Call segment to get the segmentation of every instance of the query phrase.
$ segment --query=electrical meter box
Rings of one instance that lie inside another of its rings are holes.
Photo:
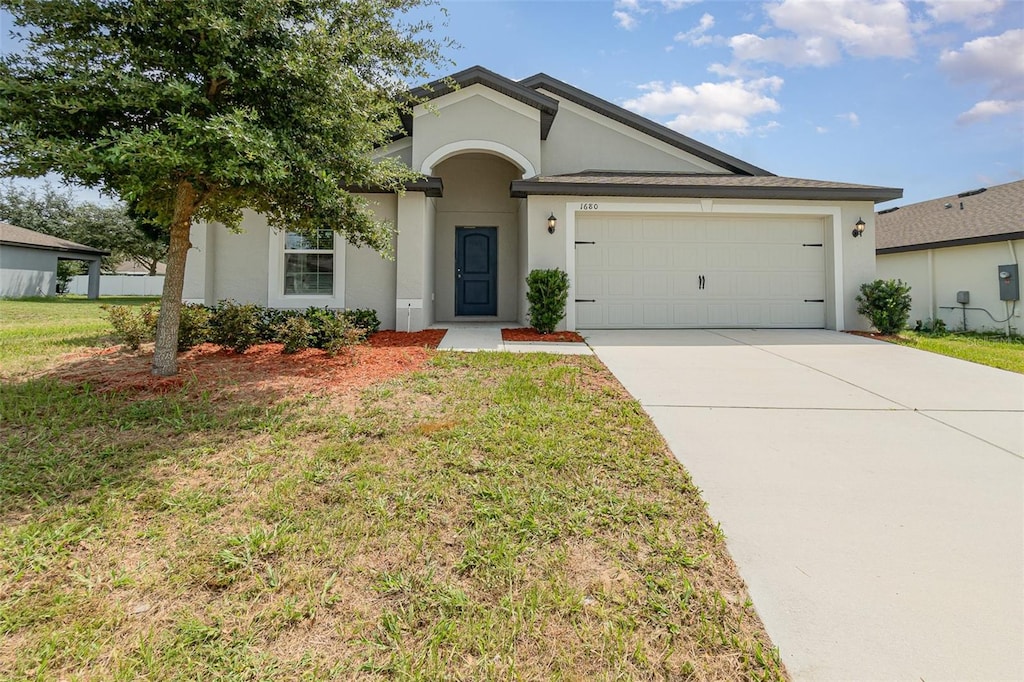
[[[1020,292],[1018,270],[1018,264],[998,265],[999,288],[1000,300],[1005,301],[1015,301],[1020,299]]]
[[[956,299],[957,303],[962,305],[966,305],[970,303],[970,291],[958,291],[956,294]]]

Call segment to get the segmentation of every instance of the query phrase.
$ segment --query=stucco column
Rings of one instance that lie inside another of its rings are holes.
[[[87,299],[97,299],[100,294],[100,258],[89,261],[88,272],[88,282]]]
[[[420,192],[407,192],[397,199],[397,227],[398,233],[396,253],[396,330],[401,331],[421,331],[428,322],[424,314],[424,300],[430,294],[426,290],[426,258],[428,250],[432,249],[432,244],[428,243],[427,224],[427,203],[425,195]]]

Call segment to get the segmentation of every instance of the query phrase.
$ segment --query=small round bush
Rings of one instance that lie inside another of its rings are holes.
[[[887,335],[895,335],[906,328],[912,306],[911,287],[901,280],[884,280],[878,279],[873,282],[861,284],[860,293],[855,299],[859,304],[857,312],[866,316],[880,333]]]
[[[552,333],[565,315],[569,284],[568,275],[560,269],[538,269],[530,272],[526,280],[528,286],[527,299],[530,305],[529,312],[530,323],[536,330],[542,334]]]
[[[155,338],[156,324],[160,306],[156,303],[148,303],[141,306],[106,305],[100,306],[112,328],[114,337],[126,347],[131,350],[137,350],[142,343],[151,341]]]
[[[210,327],[211,311],[205,306],[197,304],[184,304],[181,309],[180,316],[178,342],[178,352],[187,351],[195,346],[210,340],[211,331]]]
[[[211,316],[210,322],[211,332],[211,339],[214,343],[231,349],[238,353],[242,353],[250,347],[261,341],[259,324],[260,320],[260,307],[252,304],[239,304],[233,301],[227,300],[218,303]]]
[[[277,326],[277,340],[284,345],[283,352],[287,354],[295,353],[310,347],[313,343],[314,331],[312,323],[303,316],[291,316]]]

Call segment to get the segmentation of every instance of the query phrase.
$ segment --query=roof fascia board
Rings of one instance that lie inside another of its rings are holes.
[[[81,249],[48,245],[30,244],[3,239],[0,239],[0,244],[10,246],[22,248],[78,254],[91,257],[98,257],[110,255],[110,251],[95,249],[88,247]]]
[[[876,249],[876,255],[882,255],[915,251],[949,248],[1024,239],[1024,230],[996,235],[986,235],[946,241],[924,243],[882,248]]]
[[[443,182],[440,177],[432,176],[427,176],[405,184],[405,191],[414,192],[423,192],[427,197],[436,198],[441,198],[443,195]],[[387,190],[380,187],[345,187],[346,191],[355,194],[393,194],[392,190]]]
[[[482,85],[540,110],[541,114],[541,139],[546,139],[558,109],[558,100],[538,92],[517,82],[479,66],[473,66],[448,77],[436,80],[426,85],[411,89],[408,95],[415,100],[431,100],[455,91],[450,83],[454,82],[461,88],[476,84]],[[411,117],[403,116],[403,122],[409,135],[413,134]]]
[[[475,84],[465,86],[456,91],[450,93],[441,101],[430,105],[434,110],[439,111],[474,97],[481,97],[502,107],[526,117],[530,118],[535,121],[539,120],[540,112],[537,108],[497,91],[482,84]],[[428,113],[425,106],[421,104],[414,108],[414,118]]]
[[[522,181],[512,181],[510,190],[512,198],[524,198],[530,195],[559,195],[637,197],[701,198],[786,199],[844,201],[859,201],[868,200],[878,203],[902,197],[902,190],[891,188],[816,188],[794,187],[732,187],[697,185],[680,185],[672,186],[660,185],[551,182]]]
[[[565,83],[543,73],[540,73],[518,82],[531,89],[543,88],[593,111],[612,119],[713,163],[734,173],[748,175],[769,176],[774,174],[706,145],[664,126]]]

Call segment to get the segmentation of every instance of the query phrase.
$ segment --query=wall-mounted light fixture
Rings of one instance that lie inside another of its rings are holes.
[[[550,234],[554,234],[556,230],[557,224],[557,220],[552,211],[547,221],[547,229]]]
[[[863,233],[866,226],[866,223],[859,217],[852,231],[852,236],[856,238],[862,236]]]

